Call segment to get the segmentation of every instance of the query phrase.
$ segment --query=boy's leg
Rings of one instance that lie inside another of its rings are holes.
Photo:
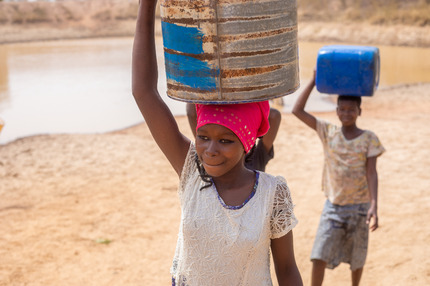
[[[312,260],[313,263],[312,270],[311,285],[314,286],[321,286],[324,278],[324,276],[326,265],[327,264],[325,261],[317,259]]]
[[[312,267],[311,286],[318,286],[322,285],[326,268],[334,269],[341,262],[340,247],[342,245],[345,234],[345,230],[343,227],[342,218],[339,217],[336,212],[336,207],[327,200],[320,218],[320,221],[315,239],[311,254]]]
[[[353,271],[351,271],[352,286],[358,286],[363,272],[363,268],[358,268],[360,269],[357,269]]]
[[[366,221],[366,217],[368,208],[369,208],[368,204],[359,204],[357,212],[358,215],[355,217],[356,221],[350,225],[354,225],[353,232],[353,247],[351,255],[351,278],[353,286],[358,286],[361,279],[366,258],[368,249],[368,243],[369,227]]]

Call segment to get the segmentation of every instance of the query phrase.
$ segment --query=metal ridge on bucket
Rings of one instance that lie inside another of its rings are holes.
[[[160,4],[162,21],[163,40],[167,81],[167,93],[169,97],[183,101],[205,103],[234,103],[260,101],[287,95],[295,91],[299,86],[297,31],[297,8],[296,1],[284,0],[256,0],[252,1],[236,0],[203,0],[199,1],[181,0],[161,0]]]

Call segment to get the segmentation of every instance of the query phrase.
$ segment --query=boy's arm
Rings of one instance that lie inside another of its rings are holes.
[[[268,131],[261,139],[266,152],[270,151],[273,145],[275,139],[278,132],[281,121],[281,114],[277,109],[271,108],[270,109],[269,118],[268,118],[270,126],[269,130]]]
[[[315,130],[316,130],[317,121],[315,117],[304,110],[307,101],[315,85],[315,72],[314,70],[313,77],[300,95],[299,96],[293,108],[292,113],[308,126]]]
[[[294,253],[293,240],[293,234],[291,230],[287,234],[279,238],[271,240],[271,248],[275,269],[276,274],[279,286],[285,286],[289,285],[296,286],[302,286],[303,284],[298,268],[296,264]]]
[[[154,139],[177,173],[180,174],[189,148],[190,140],[183,136],[180,132],[174,117],[168,107],[160,96],[157,89],[158,72],[155,47],[154,30],[156,0],[141,0],[139,3],[139,8],[132,54],[132,93],[139,108]]]
[[[377,230],[378,226],[377,204],[378,190],[378,177],[376,167],[377,156],[372,157],[368,157],[366,164],[366,174],[368,185],[371,200],[371,204],[367,214],[367,219],[366,223],[368,224],[371,231]],[[373,223],[371,224],[372,219],[373,217]]]

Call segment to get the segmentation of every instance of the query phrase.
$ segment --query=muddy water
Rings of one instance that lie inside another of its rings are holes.
[[[25,136],[38,134],[55,133],[94,133],[110,131],[133,125],[143,121],[131,94],[131,56],[133,38],[121,38],[117,39],[101,39],[70,41],[46,42],[4,45],[0,45],[0,117],[6,122],[0,134],[0,144]],[[160,93],[165,95],[165,82],[163,57],[160,50],[159,54],[160,70]],[[176,115],[184,114],[184,103],[165,98]],[[162,47],[161,38],[157,46]]]
[[[380,50],[380,59],[381,63],[380,78],[380,86],[393,85],[400,84],[426,82],[430,82],[430,48],[424,48],[403,47],[383,46],[377,46]],[[300,43],[300,65],[302,78],[309,78],[315,65],[318,51],[322,46],[327,45],[335,44],[337,43],[305,42]]]
[[[0,45],[0,117],[6,123],[0,134],[0,145],[23,136],[48,133],[95,133],[116,130],[142,122],[142,118],[131,95],[131,64],[132,38],[115,38],[111,39],[100,39]],[[430,82],[430,49],[401,47],[389,47],[379,46],[381,54],[381,73],[380,86],[407,83]],[[318,49],[329,43],[313,43],[301,42],[300,47],[300,70],[303,88],[312,73],[316,60]],[[159,90],[175,115],[185,115],[184,103],[169,99],[165,96],[166,88],[161,38],[157,42],[159,66]],[[316,95],[310,98],[308,109],[323,111],[333,110],[333,106],[324,95]],[[284,102],[284,111],[288,112],[301,88],[296,93],[283,98]]]

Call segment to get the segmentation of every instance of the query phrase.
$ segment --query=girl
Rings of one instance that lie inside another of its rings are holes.
[[[293,206],[288,188],[283,177],[275,177],[245,168],[244,163],[245,155],[253,146],[257,137],[265,134],[269,128],[268,121],[269,106],[267,102],[231,105],[197,105],[197,134],[195,144],[179,132],[176,120],[157,92],[157,64],[155,55],[154,24],[156,0],[141,0],[138,15],[133,52],[132,90],[136,101],[155,140],[173,167],[180,178],[179,194],[182,213],[181,222],[175,255],[171,271],[173,285],[199,286],[204,285],[272,285],[269,266],[271,249],[279,285],[302,285],[302,280],[296,265],[293,248],[293,235],[291,230],[297,222],[293,212]]]

